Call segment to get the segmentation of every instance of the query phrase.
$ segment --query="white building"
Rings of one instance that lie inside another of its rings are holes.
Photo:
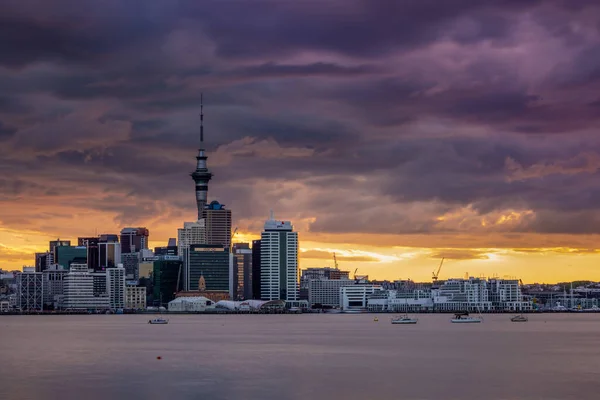
[[[209,299],[200,295],[195,297],[179,297],[175,299],[168,303],[168,308],[169,312],[201,312],[206,311],[210,309],[214,309],[215,303]]]
[[[368,304],[368,311],[410,312],[416,312],[427,311],[433,308],[433,301],[431,297],[431,290],[425,289],[415,289],[413,290],[384,290],[376,292],[369,297]]]
[[[320,304],[326,306],[341,307],[340,300],[340,288],[353,285],[355,284],[354,280],[346,279],[309,279],[307,284],[308,288],[308,302],[311,307],[316,304]]]
[[[357,311],[367,310],[369,297],[376,291],[382,290],[380,285],[366,285],[356,285],[341,287],[339,294],[340,298],[339,302],[342,310],[347,311],[357,310]]]
[[[274,220],[271,214],[271,219],[266,221],[264,226],[264,230],[261,235],[261,300],[278,300],[295,301],[299,300],[298,253],[299,245],[297,232],[293,232],[293,227],[290,221],[284,221]]]
[[[109,308],[109,297],[105,293],[94,297],[94,278],[88,269],[87,264],[71,264],[69,271],[64,277],[63,288],[64,293],[63,298],[62,308],[69,309],[90,309],[103,310]]]
[[[177,241],[178,249],[178,255],[183,257],[185,249],[188,249],[190,245],[199,244],[206,244],[207,237],[206,234],[206,221],[202,219],[195,222],[184,222],[184,227],[178,229],[178,237]]]
[[[18,273],[16,277],[17,291],[17,308],[23,311],[43,311],[43,277],[41,272],[35,272],[35,267],[24,267],[22,273]]]
[[[126,276],[125,270],[121,265],[116,268],[108,268],[106,271],[106,288],[108,293],[110,308],[114,310],[125,308]]]
[[[450,279],[446,281],[437,289],[432,291],[432,297],[435,311],[488,311],[493,310],[492,304],[489,300],[488,285],[486,280],[482,278],[475,278],[471,277],[468,279]]]
[[[132,286],[128,285],[126,288],[126,300],[125,309],[146,309],[146,287]]]

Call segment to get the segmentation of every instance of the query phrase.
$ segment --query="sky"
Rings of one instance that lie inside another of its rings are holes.
[[[0,55],[0,269],[17,269],[34,263],[34,252],[47,250],[49,240],[116,232],[127,226],[147,226],[152,246],[163,245],[185,221],[195,220],[194,184],[190,177],[198,147],[200,95],[204,96],[204,127],[209,167],[214,174],[207,194],[232,210],[239,241],[257,239],[271,208],[277,219],[292,221],[301,239],[301,268],[332,265],[335,251],[340,268],[378,279],[430,280],[442,257],[446,259],[439,278],[471,276],[515,276],[527,282],[551,282],[578,279],[600,280],[600,3],[590,0],[448,0],[340,0],[320,1],[80,0],[3,0],[0,21]]]

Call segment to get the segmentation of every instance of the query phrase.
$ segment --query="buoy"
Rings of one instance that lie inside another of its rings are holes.
[[[161,356],[157,356],[157,359],[160,360],[163,358]]]
[[[378,318],[376,316],[374,319],[374,322],[378,322]]]

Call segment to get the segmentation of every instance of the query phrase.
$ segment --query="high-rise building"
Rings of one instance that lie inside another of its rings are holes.
[[[89,269],[96,272],[101,270],[100,265],[99,237],[79,237],[78,240],[78,246],[85,246],[87,249],[87,265]]]
[[[196,196],[198,220],[202,219],[202,213],[207,203],[207,198],[208,184],[213,175],[209,170],[207,166],[207,157],[205,153],[204,143],[203,120],[203,109],[202,94],[201,96],[200,128],[200,142],[198,154],[196,158],[197,162],[196,170],[190,174],[195,183],[195,192]]]
[[[148,247],[149,230],[145,227],[135,228],[128,227],[130,228],[123,228],[120,233],[120,237],[121,249],[122,254],[129,253],[134,253],[138,252],[142,249],[147,249]]]
[[[69,240],[64,240],[58,239],[55,241],[50,241],[49,244],[49,251],[52,255],[52,260],[51,264],[53,264],[57,263],[56,258],[56,254],[55,250],[57,247],[64,246],[71,246],[71,241]]]
[[[48,268],[52,263],[51,262],[52,258],[49,252],[44,252],[42,253],[35,253],[35,272],[42,272]]]
[[[174,299],[177,292],[183,289],[183,264],[179,256],[157,256],[153,263],[153,271],[152,275],[153,283],[153,291],[154,305],[163,305],[168,303]]]
[[[298,253],[299,245],[297,232],[293,232],[293,227],[290,221],[284,221],[274,220],[271,214],[271,219],[267,220],[264,226],[264,230],[261,235],[261,300],[278,300],[295,301],[299,300],[298,263]]]
[[[252,258],[251,281],[251,296],[250,298],[260,300],[261,298],[261,240],[252,240]]]
[[[230,252],[222,245],[193,244],[189,248],[185,254],[186,261],[183,264],[188,266],[185,271],[185,290],[190,291],[195,291],[199,290],[199,286],[200,278],[203,277],[207,291],[213,291],[230,292]]]
[[[43,296],[44,306],[45,309],[56,309],[61,302],[64,294],[64,278],[69,271],[68,269],[64,269],[57,265],[56,265],[47,269],[43,273],[43,282],[44,292]]]
[[[17,294],[17,308],[23,311],[43,311],[43,276],[41,272],[35,272],[35,267],[24,267],[23,272],[16,274]]]
[[[184,227],[178,229],[178,255],[183,256],[185,251],[190,245],[195,244],[206,244],[206,229],[205,220],[199,220],[196,222],[184,222]]]
[[[226,209],[225,205],[221,204],[217,201],[213,201],[208,205],[206,206],[202,212],[202,217],[205,221],[206,233],[206,244],[213,245],[223,245],[229,252],[231,241],[231,235],[232,217],[231,210]]]
[[[125,253],[121,254],[121,258],[123,266],[124,266],[126,275],[126,279],[131,280],[135,280],[139,279],[139,271],[140,259],[141,257],[139,251],[134,253]]]
[[[116,310],[125,308],[125,292],[126,288],[125,269],[120,265],[115,268],[108,268],[106,271],[106,285],[109,298],[109,304],[111,309]]]
[[[250,249],[249,243],[237,243],[233,245],[233,252],[235,259],[235,275],[234,286],[236,291],[235,295],[237,299],[252,299],[252,249]]]
[[[64,277],[64,295],[62,307],[66,309],[73,309],[104,310],[109,308],[109,296],[105,293],[95,294],[95,280],[93,274],[89,272],[87,264],[71,264],[70,270]],[[105,282],[104,287],[106,287],[106,277],[103,276]]]
[[[60,246],[56,246],[54,250],[55,258],[54,256],[55,264],[62,266],[65,270],[69,270],[71,263],[82,264],[87,264],[87,248],[83,246],[78,246],[62,245]]]
[[[121,256],[121,248],[120,244],[118,240],[118,236],[114,234],[104,234],[100,235],[98,244],[99,250],[99,266],[101,270],[109,268],[116,268],[118,264],[122,263]]]

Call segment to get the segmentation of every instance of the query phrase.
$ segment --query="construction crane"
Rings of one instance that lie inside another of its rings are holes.
[[[446,258],[442,258],[442,259],[438,268],[436,272],[432,272],[432,279],[434,283],[436,283],[438,279],[440,271],[441,271],[442,266],[445,259]]]
[[[234,236],[235,236],[238,231],[238,227],[235,227],[235,228],[230,238],[230,241],[229,252],[232,253],[233,241]]]
[[[356,268],[354,272],[354,278],[356,281],[356,273],[358,270],[358,268]]]
[[[337,260],[336,258],[336,254],[335,252],[333,253],[334,265],[335,269],[339,269],[338,266]]]

